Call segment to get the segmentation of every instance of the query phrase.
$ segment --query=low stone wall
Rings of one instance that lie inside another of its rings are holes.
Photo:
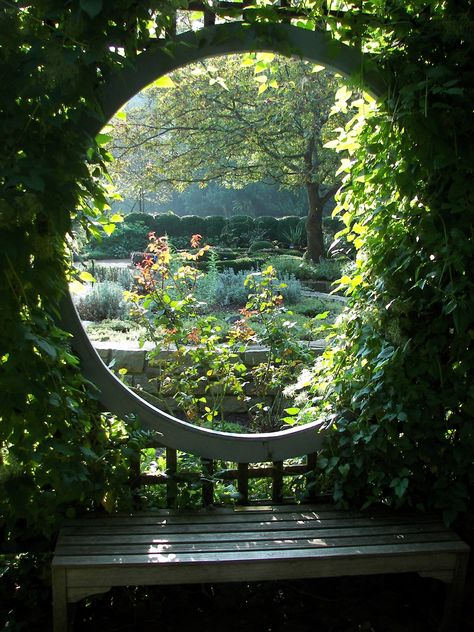
[[[148,354],[153,348],[152,343],[145,343],[141,349],[135,341],[124,341],[122,342],[93,342],[94,347],[105,364],[116,373],[121,369],[125,369],[126,373],[123,377],[124,382],[132,388],[144,391],[145,399],[147,394],[155,397],[158,393],[158,382],[156,378],[160,375],[159,365],[172,355],[172,350],[163,350],[150,361]],[[250,346],[239,355],[243,363],[249,368],[266,361],[268,349],[262,346]],[[229,413],[245,413],[254,401],[251,396],[252,390],[250,385],[248,390],[249,400],[243,401],[231,396],[225,396],[223,403],[224,410]],[[322,340],[308,342],[309,348],[313,350],[315,357],[323,352],[325,344]],[[170,408],[173,408],[173,399],[166,400]]]

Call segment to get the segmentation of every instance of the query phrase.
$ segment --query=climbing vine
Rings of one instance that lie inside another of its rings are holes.
[[[473,340],[472,227],[472,76],[469,65],[472,54],[472,16],[469,2],[367,0],[344,14],[337,3],[315,1],[300,27],[331,30],[334,36],[376,54],[389,79],[390,96],[357,132],[357,142],[345,164],[348,172],[340,204],[349,235],[356,235],[359,252],[358,283],[351,285],[354,309],[337,331],[336,345],[313,382],[327,381],[324,410],[332,435],[323,466],[336,477],[336,500],[390,500],[443,507],[448,518],[468,508],[472,484]],[[73,217],[92,233],[111,229],[102,177],[108,158],[100,137],[91,139],[84,121],[102,119],[95,92],[116,69],[131,63],[135,55],[156,44],[154,38],[173,31],[173,14],[186,0],[143,1],[61,0],[0,0],[0,72],[4,89],[0,95],[2,130],[0,221],[0,299],[2,319],[0,334],[0,434],[2,495],[0,501],[2,539],[13,547],[20,540],[51,536],[62,516],[100,502],[111,508],[123,485],[128,454],[122,438],[130,429],[98,412],[93,389],[80,375],[66,335],[58,325],[59,307],[69,269],[67,241]],[[259,2],[245,13],[248,20],[279,20],[272,7]]]
[[[352,309],[334,333],[331,349],[315,372],[313,388],[316,395],[325,394],[322,407],[331,440],[321,465],[335,477],[335,499],[346,504],[384,502],[442,509],[447,522],[471,508],[473,477],[474,434],[473,345],[474,332],[473,233],[472,147],[473,121],[467,114],[474,95],[473,77],[468,68],[473,49],[472,16],[460,3],[458,10],[436,15],[427,12],[417,17],[415,30],[394,28],[391,45],[380,55],[391,76],[391,93],[385,107],[365,108],[366,122],[361,126],[362,113],[354,118],[352,129],[341,130],[337,144],[344,156],[342,168],[346,173],[337,211],[346,224],[345,236],[358,246],[357,271],[351,279],[342,279],[352,302]]]

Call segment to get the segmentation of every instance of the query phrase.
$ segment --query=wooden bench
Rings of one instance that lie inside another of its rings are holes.
[[[362,513],[337,510],[327,505],[283,505],[268,507],[212,508],[188,511],[165,510],[127,515],[94,515],[65,523],[61,531],[52,564],[53,584],[54,632],[68,631],[68,605],[91,595],[105,592],[113,586],[235,582],[414,572],[444,581],[449,585],[442,630],[454,630],[462,598],[469,547],[433,516],[376,510]]]

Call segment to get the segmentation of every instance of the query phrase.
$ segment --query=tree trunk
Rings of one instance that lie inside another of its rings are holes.
[[[323,202],[318,193],[318,186],[311,181],[307,181],[306,186],[308,205],[308,213],[306,221],[307,245],[307,256],[309,260],[318,263],[320,259],[325,257],[326,253],[324,243],[322,224]]]

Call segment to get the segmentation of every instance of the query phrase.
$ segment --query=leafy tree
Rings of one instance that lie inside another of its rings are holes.
[[[194,182],[204,186],[215,180],[229,187],[241,187],[252,182],[276,183],[281,187],[291,189],[305,188],[307,197],[307,240],[309,257],[316,262],[325,255],[322,228],[323,206],[338,188],[336,173],[338,160],[333,150],[324,147],[329,133],[340,121],[342,114],[329,118],[339,83],[334,76],[304,61],[290,60],[267,53],[255,53],[242,57],[234,56],[216,58],[186,67],[160,79],[139,97],[134,105],[128,109],[126,121],[119,117],[114,122],[116,137],[114,149],[117,159],[112,169],[122,187],[142,190],[146,188],[169,190],[170,185],[181,189]]]

